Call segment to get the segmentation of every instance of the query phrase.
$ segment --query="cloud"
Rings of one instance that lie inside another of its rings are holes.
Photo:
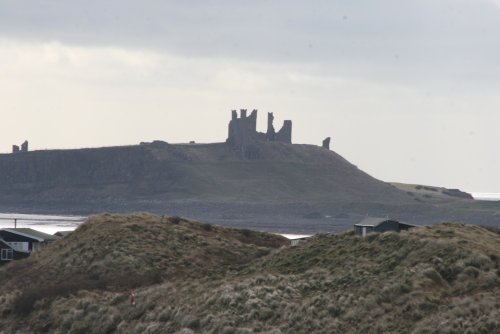
[[[375,102],[381,105],[414,95],[414,90],[395,86],[385,86],[354,78],[321,72],[317,65],[305,65],[301,63],[266,63],[228,58],[189,58],[169,53],[108,46],[73,46],[58,42],[28,42],[0,39],[0,63],[10,65],[0,67],[0,95],[3,117],[1,136],[2,150],[7,151],[12,142],[33,138],[33,148],[91,146],[138,142],[142,140],[159,138],[177,141],[189,141],[197,133],[198,141],[223,141],[229,110],[238,107],[263,108],[262,112],[277,111],[277,122],[283,116],[312,127],[320,124],[309,119],[309,111],[337,115],[348,109],[351,114],[370,114],[374,110],[366,105]],[[297,142],[317,142],[321,137],[311,138],[306,131],[307,127],[296,127]],[[123,129],[117,132],[108,130],[109,126]],[[27,120],[20,129],[18,125],[21,118]],[[356,101],[359,94],[364,96],[364,102]],[[166,124],[181,124],[170,128]],[[201,118],[204,122],[192,122]],[[325,137],[330,130],[324,129]]]
[[[299,0],[257,1],[250,3],[238,1],[215,1],[197,2],[149,0],[140,2],[131,0],[81,1],[19,0],[0,2],[0,30],[4,36],[17,39],[56,40],[65,44],[85,46],[107,46],[151,50],[183,57],[237,59],[249,61],[281,63],[300,62],[310,64],[320,64],[346,76],[351,75],[406,84],[436,81],[440,84],[461,81],[480,85],[484,81],[487,87],[496,83],[500,72],[497,60],[500,56],[500,42],[496,37],[500,32],[500,13],[492,11],[489,1],[455,0],[402,2],[393,0],[369,1],[311,1],[306,4]]]
[[[118,76],[122,73],[133,72],[137,75],[150,73],[158,69],[160,58],[156,53],[133,50],[125,50],[120,48],[110,47],[91,48],[78,46],[68,46],[56,41],[33,43],[21,43],[10,40],[0,39],[0,47],[2,51],[1,58],[7,66],[1,68],[1,72],[5,77],[18,75],[21,71],[24,75],[41,75],[78,76],[82,78],[97,75],[101,79]],[[98,73],[88,70],[96,67],[100,69]]]
[[[495,5],[500,8],[500,0],[486,0],[489,2]]]

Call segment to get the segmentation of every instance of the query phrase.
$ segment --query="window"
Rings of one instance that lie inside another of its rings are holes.
[[[13,260],[13,250],[11,249],[1,249],[1,253],[0,260]]]
[[[27,242],[7,242],[7,244],[15,250],[17,251],[21,251],[28,252],[29,250],[29,243]]]

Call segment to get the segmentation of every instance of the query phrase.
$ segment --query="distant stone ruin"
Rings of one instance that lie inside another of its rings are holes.
[[[21,147],[20,147],[17,145],[13,145],[12,148],[12,153],[27,152],[28,152],[28,141],[24,141],[21,145]]]
[[[28,142],[26,139],[26,142],[25,140],[21,146],[21,152],[28,152]]]
[[[273,113],[268,113],[268,127],[266,133],[258,132],[256,128],[257,118],[257,111],[255,108],[248,117],[246,109],[241,109],[239,118],[236,110],[232,110],[232,118],[229,124],[228,131],[228,137],[226,141],[229,144],[242,148],[251,146],[257,142],[263,142],[268,141],[275,142],[292,143],[292,121],[288,120],[284,121],[283,127],[276,133],[273,123],[274,119]]]
[[[328,137],[324,140],[323,139],[322,146],[322,147],[329,150],[330,148],[331,139],[332,138]]]

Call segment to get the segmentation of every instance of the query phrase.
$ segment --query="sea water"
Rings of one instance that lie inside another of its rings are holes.
[[[80,216],[69,216],[47,215],[21,214],[9,213],[0,213],[0,228],[14,228],[15,224],[19,228],[31,228],[45,233],[52,234],[61,231],[73,231],[86,220],[86,217]],[[284,234],[278,233],[281,235],[289,239],[295,239],[308,237],[311,235]]]
[[[500,193],[479,193],[473,192],[472,195],[476,200],[495,201],[500,201]]]
[[[9,213],[0,213],[0,228],[31,228],[49,234],[53,234],[59,231],[71,231],[77,228],[86,218],[81,216],[70,216],[48,215],[23,214]]]
[[[76,229],[79,225],[85,221],[86,217],[80,216],[41,215],[31,214],[0,213],[0,228],[14,228],[15,223],[13,219],[17,219],[17,228],[31,228],[49,234],[53,234],[59,231],[71,231]],[[474,193],[471,193],[475,200],[494,201],[500,201],[500,193]],[[307,237],[310,235],[284,234],[279,234],[290,239]]]

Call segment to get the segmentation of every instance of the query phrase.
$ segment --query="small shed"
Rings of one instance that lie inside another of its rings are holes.
[[[28,257],[29,256],[29,252],[19,251],[11,247],[7,242],[2,239],[0,239],[0,265],[7,263],[13,260],[17,260]]]
[[[41,232],[30,228],[5,228],[0,230],[0,238],[13,249],[17,251],[24,252],[30,252],[35,251],[60,238],[59,237]]]
[[[308,237],[302,237],[300,238],[296,238],[290,239],[290,242],[291,246],[296,246],[301,242],[305,241]]]
[[[304,241],[308,238],[312,236],[313,235],[294,234],[278,234],[280,235],[288,239],[289,239],[291,247],[292,246],[296,246],[300,243]]]
[[[403,230],[407,230],[411,228],[416,227],[416,225],[409,224],[400,222],[399,221],[387,218],[381,218],[367,217],[358,223],[354,225],[354,234],[365,237],[368,233],[377,232],[381,233],[389,231],[399,232]]]

